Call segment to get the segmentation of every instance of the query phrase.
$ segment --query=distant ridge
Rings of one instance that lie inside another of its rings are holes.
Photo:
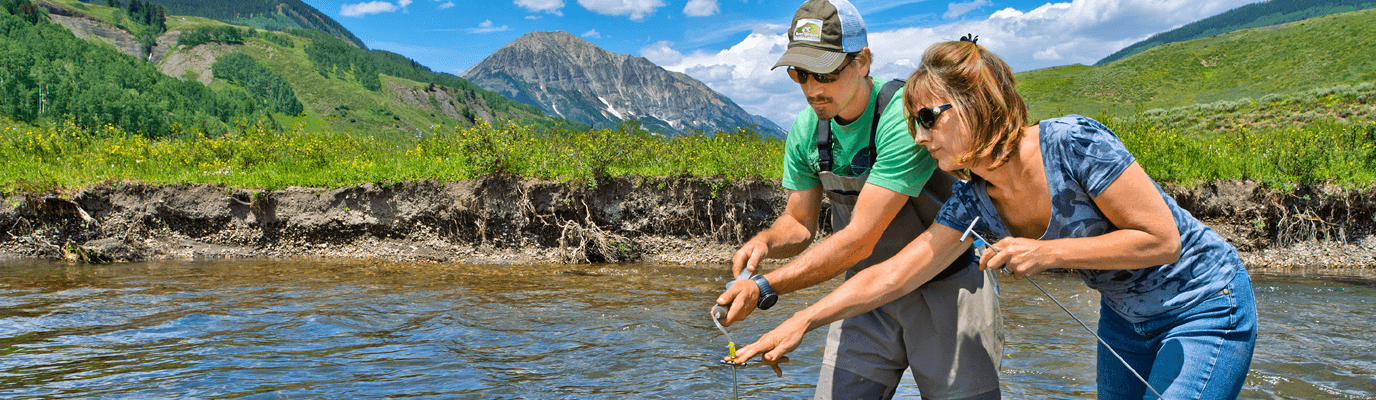
[[[1154,35],[1147,39],[1129,46],[1098,61],[1095,65],[1104,65],[1133,55],[1162,44],[1188,41],[1217,35],[1244,29],[1275,25],[1339,13],[1376,8],[1376,0],[1269,0],[1240,7],[1221,14],[1188,24],[1176,29]]]
[[[327,15],[299,0],[241,0],[225,1],[203,0],[147,0],[167,7],[171,14],[205,17],[236,25],[240,25],[275,31],[287,31],[293,29],[308,29],[320,31],[345,41],[359,48],[366,48],[363,41]]]
[[[1165,44],[1103,66],[1068,65],[1016,73],[1018,89],[1036,119],[1074,113],[1088,115],[1105,112],[1123,116],[1155,108],[1168,109],[1187,105],[1261,97],[1268,95],[1376,81],[1376,28],[1376,8],[1320,17],[1279,25],[1248,29],[1191,41]]]
[[[644,58],[610,52],[569,33],[560,32],[531,32],[504,46],[468,70],[463,77],[482,87],[523,103],[537,107],[552,116],[559,116],[600,128],[614,127],[624,121],[637,121],[650,130],[665,133],[678,133],[700,130],[708,134],[756,126],[762,135],[784,137],[784,130],[766,119],[749,114],[730,99],[686,74],[668,71]]]

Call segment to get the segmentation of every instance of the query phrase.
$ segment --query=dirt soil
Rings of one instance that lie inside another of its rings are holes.
[[[786,198],[777,181],[730,181],[696,178],[612,178],[589,184],[491,177],[472,181],[368,184],[332,189],[295,187],[271,191],[226,188],[209,185],[157,185],[135,182],[107,182],[68,192],[0,194],[0,256],[58,259],[96,263],[160,259],[315,257],[348,257],[416,261],[508,264],[613,262],[728,263],[736,247],[767,226],[781,213]],[[1303,187],[1282,191],[1245,182],[1213,182],[1196,188],[1164,187],[1178,202],[1234,244],[1250,267],[1271,268],[1313,267],[1368,268],[1376,265],[1373,212],[1376,208],[1376,188]]]

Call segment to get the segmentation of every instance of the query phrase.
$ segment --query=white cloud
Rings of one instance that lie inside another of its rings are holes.
[[[414,1],[411,0],[398,0],[397,5],[402,8],[406,8],[407,7]]]
[[[942,16],[947,19],[957,18],[972,11],[990,4],[990,0],[973,0],[965,3],[950,3],[948,6],[948,11]]]
[[[871,30],[868,39],[875,58],[870,74],[883,79],[905,78],[916,68],[925,49],[937,41],[954,40],[970,32],[981,37],[979,43],[1004,59],[1016,72],[1075,63],[1091,64],[1118,50],[1148,37],[1250,3],[1256,0],[1073,0],[1065,3],[1049,3],[1026,12],[1010,8],[997,11],[985,19],[960,21],[934,27],[916,27],[882,31]],[[761,28],[729,49],[714,53],[678,54],[667,41],[641,48],[641,55],[670,70],[686,73],[729,97],[751,113],[765,116],[786,128],[806,103],[798,87],[783,70],[768,70],[782,54],[787,44],[783,29]]]
[[[1061,60],[1063,57],[1059,53],[1055,47],[1051,47],[1038,51],[1032,54],[1032,59],[1039,61],[1048,61]]]
[[[604,15],[619,16],[627,16],[631,19],[637,21],[643,20],[644,17],[653,13],[656,9],[665,5],[662,0],[578,0],[578,3],[588,10]]]
[[[601,38],[601,34],[595,29],[593,29],[582,34],[581,37],[586,37]]]
[[[720,12],[720,8],[717,0],[689,0],[683,11],[684,15],[701,17],[714,15]]]
[[[509,26],[503,25],[499,27],[495,27],[493,22],[491,20],[487,20],[483,22],[476,28],[469,29],[469,33],[475,33],[479,34],[484,33],[497,32],[510,30]]]
[[[561,10],[565,5],[564,0],[514,0],[514,4],[532,12],[545,12],[561,16],[563,15]]]
[[[676,65],[683,59],[683,55],[678,51],[671,48],[672,43],[667,41],[660,41],[640,49],[639,52],[641,56],[660,66]]]
[[[346,4],[342,6],[340,15],[350,17],[361,17],[370,14],[374,14],[386,12],[395,12],[398,8],[393,4],[388,2],[376,1],[354,4]]]
[[[537,20],[541,19],[541,16],[535,15],[528,15],[524,17],[524,18],[528,20]]]
[[[452,0],[442,4],[437,7],[440,9],[447,9],[455,6],[455,2],[454,4]]]
[[[668,42],[655,43],[640,50],[642,56],[669,70],[685,73],[703,82],[713,89],[727,96],[751,113],[764,116],[787,128],[783,123],[790,123],[806,102],[796,84],[791,81],[782,69],[771,71],[773,65],[786,49],[787,41],[783,28],[769,30],[778,33],[753,32],[741,42],[729,48],[715,53],[697,52],[686,54],[673,50]]]

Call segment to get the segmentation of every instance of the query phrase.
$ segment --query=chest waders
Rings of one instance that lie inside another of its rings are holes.
[[[860,191],[863,189],[878,154],[875,139],[880,119],[887,105],[904,83],[901,79],[884,83],[876,102],[870,132],[869,145],[857,153],[851,162],[851,170],[860,175],[855,177],[837,175],[833,171],[831,120],[818,120],[816,131],[816,143],[818,150],[819,177],[826,196],[831,202],[831,220],[834,231],[840,231],[851,221]],[[858,263],[847,271],[847,278],[870,266],[891,258],[929,227],[944,203],[951,195],[951,188],[956,178],[939,169],[934,169],[919,196],[910,197],[887,227],[868,258]],[[972,252],[968,251],[931,280],[936,281],[949,277],[971,261]]]

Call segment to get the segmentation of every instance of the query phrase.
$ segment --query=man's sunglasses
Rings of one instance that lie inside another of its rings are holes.
[[[790,78],[797,83],[801,84],[805,83],[810,79],[815,80],[816,82],[825,84],[834,82],[840,79],[840,75],[849,64],[854,60],[854,56],[848,56],[843,64],[834,71],[827,74],[820,74],[804,70],[792,66],[788,70]]]
[[[918,109],[914,117],[917,123],[917,125],[924,129],[931,129],[935,123],[939,115],[943,112],[953,107],[950,103],[933,107]]]

